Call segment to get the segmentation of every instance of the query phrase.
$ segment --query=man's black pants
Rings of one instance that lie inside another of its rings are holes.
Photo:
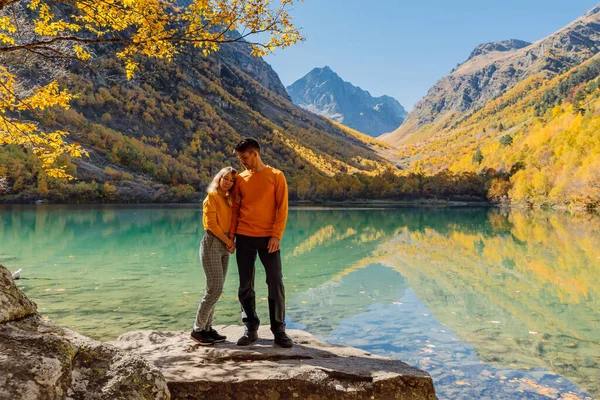
[[[272,333],[285,332],[285,292],[282,277],[282,271],[280,251],[269,253],[268,248],[269,237],[252,237],[237,234],[236,239],[236,257],[240,281],[238,296],[242,309],[242,320],[249,330],[254,330],[258,329],[260,322],[256,312],[254,284],[255,276],[255,262],[258,255],[266,271],[266,281],[268,288],[268,300],[271,328]]]

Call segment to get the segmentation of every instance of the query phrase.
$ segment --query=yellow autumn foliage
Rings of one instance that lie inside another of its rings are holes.
[[[592,207],[600,206],[600,185],[598,181],[600,150],[600,89],[595,85],[588,86],[586,90],[579,89],[581,85],[573,88],[583,94],[582,107],[568,93],[560,104],[547,106],[542,100],[544,94],[557,88],[582,69],[596,67],[600,59],[595,57],[582,65],[551,79],[543,75],[531,76],[501,96],[470,115],[457,115],[454,124],[424,126],[416,135],[437,129],[435,134],[420,142],[402,146],[397,154],[406,170],[412,172],[423,171],[430,176],[446,169],[456,173],[466,172],[479,173],[490,170],[509,176],[509,188],[499,182],[490,185],[494,193],[488,192],[488,197],[496,199],[507,196],[512,203],[541,206]],[[479,150],[483,158],[481,162],[474,162],[474,155]],[[540,114],[535,111],[546,106],[547,112]]]

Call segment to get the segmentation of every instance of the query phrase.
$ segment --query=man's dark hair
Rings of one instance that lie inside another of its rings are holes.
[[[237,152],[245,152],[249,150],[255,150],[260,153],[260,144],[255,139],[251,138],[244,138],[243,140],[238,143],[235,147],[234,151]]]

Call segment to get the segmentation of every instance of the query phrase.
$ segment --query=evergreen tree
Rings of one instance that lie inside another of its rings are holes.
[[[483,160],[483,156],[481,151],[480,148],[477,148],[472,158],[472,162],[476,164],[481,164],[481,163]]]

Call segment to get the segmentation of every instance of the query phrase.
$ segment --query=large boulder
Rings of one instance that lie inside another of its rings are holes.
[[[153,399],[170,399],[167,383],[159,370],[138,355],[124,352],[108,344],[102,343],[57,326],[42,318],[37,312],[35,303],[31,302],[15,284],[9,271],[0,265],[0,399]]]
[[[0,265],[0,325],[10,321],[17,320],[33,315],[37,314],[37,307],[35,303],[28,299],[24,293],[15,285],[11,273],[4,267]]]
[[[400,361],[376,356],[355,348],[325,344],[306,332],[295,330],[287,331],[297,344],[291,350],[273,346],[272,335],[267,328],[260,328],[259,333],[261,338],[250,347],[240,348],[230,341],[207,347],[198,345],[189,338],[189,333],[177,332],[137,331],[124,334],[111,343],[121,349],[136,352],[158,367],[166,378],[173,399],[232,399],[241,400],[286,399],[327,400],[344,399],[436,399],[432,378],[425,372],[414,368]],[[243,328],[238,326],[216,327],[232,341],[243,334]]]

